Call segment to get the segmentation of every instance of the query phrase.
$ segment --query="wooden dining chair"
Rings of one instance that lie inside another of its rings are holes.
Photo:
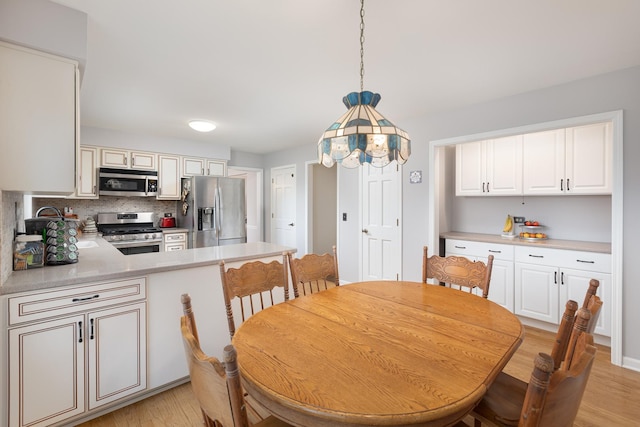
[[[236,326],[232,305],[232,301],[236,301],[236,306],[240,308],[242,322],[255,313],[280,301],[274,297],[274,290],[281,290],[283,294],[283,300],[287,301],[289,297],[289,290],[287,260],[287,254],[283,253],[281,262],[275,260],[268,263],[258,261],[248,262],[237,268],[226,268],[224,261],[220,261],[220,271],[229,330],[232,339],[234,335]]]
[[[208,357],[201,349],[195,318],[191,303],[191,298],[189,294],[181,294],[181,301],[184,313],[181,319],[181,330],[194,394],[201,407],[204,423],[206,427],[235,426],[258,426],[262,427],[283,426],[290,425],[268,415],[262,407],[243,391],[240,382],[240,378],[237,366],[235,349],[230,345],[225,347],[223,354],[223,363],[213,357]],[[228,414],[231,407],[231,418]]]
[[[312,254],[307,254],[300,258],[294,258],[291,252],[287,253],[292,279],[294,296],[297,298],[301,295],[306,295],[325,290],[332,287],[339,286],[339,278],[336,245],[332,246],[332,254],[326,253],[322,255]]]
[[[586,332],[591,315],[587,309],[580,308],[573,324],[571,335],[567,343],[566,353],[560,369],[556,369],[554,359],[551,355],[544,355],[544,376],[552,378],[549,393],[552,389],[555,394],[551,403],[541,402],[549,407],[545,410],[538,406],[538,411],[558,412],[560,406],[566,405],[567,413],[558,418],[558,423],[552,422],[553,416],[545,415],[544,419],[548,423],[529,424],[530,420],[522,420],[521,415],[532,417],[527,398],[531,399],[528,390],[532,385],[502,372],[498,376],[483,398],[471,413],[475,427],[483,425],[490,426],[571,426],[576,416],[590,367],[584,373],[582,369],[587,369],[584,358],[585,352],[591,354],[591,359],[595,353],[592,335]],[[533,385],[539,384],[541,380],[539,372],[534,369],[532,376]],[[572,380],[573,377],[579,377],[579,380]],[[573,387],[574,383],[578,384],[578,388]],[[565,386],[558,385],[566,381]],[[586,372],[586,377],[581,376]]]
[[[488,298],[492,268],[494,257],[489,254],[487,264],[480,261],[472,261],[464,257],[456,256],[441,257],[437,255],[428,256],[428,248],[424,245],[423,252],[423,259],[422,282],[427,284],[427,280],[432,278],[444,283],[450,287],[454,287],[459,289],[466,288],[469,292],[473,293],[475,288],[479,288],[482,292],[482,297]]]
[[[282,427],[290,425],[272,416],[267,417],[256,423],[250,424],[247,415],[247,410],[244,399],[237,362],[237,357],[235,349],[232,345],[228,345],[224,348],[223,357],[224,363],[213,357],[209,357],[202,351],[198,342],[191,330],[189,319],[185,316],[181,316],[181,329],[193,392],[201,408],[203,415],[204,425],[208,427],[248,427],[252,425],[256,427]]]

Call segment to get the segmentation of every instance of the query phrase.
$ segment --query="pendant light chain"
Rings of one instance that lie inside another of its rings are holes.
[[[362,93],[364,90],[363,82],[364,76],[364,30],[365,26],[364,21],[364,0],[361,0],[361,5],[360,16],[361,20],[360,25],[360,89]]]

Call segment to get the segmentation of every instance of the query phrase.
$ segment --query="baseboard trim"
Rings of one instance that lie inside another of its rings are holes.
[[[640,359],[637,359],[623,356],[622,365],[624,368],[640,372]]]

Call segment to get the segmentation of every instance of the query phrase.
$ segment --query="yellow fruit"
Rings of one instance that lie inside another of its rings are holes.
[[[513,227],[513,221],[511,215],[508,215],[505,222],[503,229],[503,232],[508,233],[512,231]]]
[[[530,236],[531,235],[527,232],[524,232],[522,236],[524,238],[529,238]]]
[[[536,233],[535,237],[538,238],[542,238],[545,236],[541,233]]]

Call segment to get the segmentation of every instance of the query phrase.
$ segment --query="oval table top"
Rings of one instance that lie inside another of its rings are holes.
[[[463,418],[476,404],[522,342],[524,329],[516,316],[496,303],[468,293],[439,286],[412,282],[374,281],[345,285],[275,305],[252,316],[239,327],[233,340],[244,385],[249,394],[277,417],[297,426],[358,426],[368,425],[407,426],[412,425],[445,426]]]

